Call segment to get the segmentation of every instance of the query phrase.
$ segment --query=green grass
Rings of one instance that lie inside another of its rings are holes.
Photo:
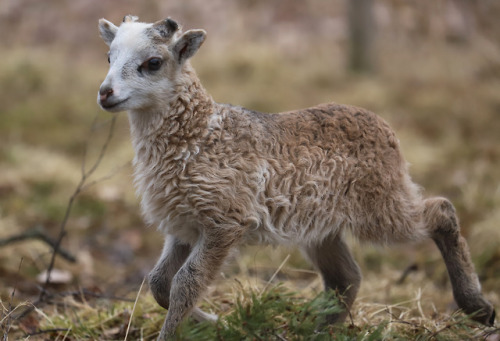
[[[424,321],[414,317],[402,319],[395,314],[397,306],[387,309],[393,311],[392,315],[369,323],[348,321],[343,324],[331,325],[324,324],[325,315],[343,310],[334,292],[322,292],[309,297],[286,288],[282,285],[274,285],[263,291],[255,289],[250,290],[240,287],[229,296],[211,298],[201,306],[221,315],[217,323],[197,322],[190,318],[186,319],[177,330],[176,339],[198,341],[221,340],[355,340],[363,341],[380,340],[473,340],[482,338],[494,329],[480,328],[461,314],[456,314],[444,319],[438,317]],[[116,302],[104,299],[89,301],[78,296],[64,298],[48,312],[37,311],[40,320],[36,334],[28,339],[103,340],[155,340],[163,322],[166,311],[159,307],[148,292],[138,295],[136,305],[132,302]],[[378,308],[367,304],[360,307],[366,314]],[[24,334],[17,330],[17,336]],[[225,304],[218,305],[219,300]],[[401,303],[402,310],[405,303]]]

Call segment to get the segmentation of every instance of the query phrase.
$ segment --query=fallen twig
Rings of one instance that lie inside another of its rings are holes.
[[[61,332],[68,331],[71,329],[65,328],[54,328],[52,329],[38,330],[38,331],[31,333],[25,335],[29,337],[39,335],[50,333]]]
[[[387,309],[387,313],[391,316],[392,320],[387,323],[397,323],[409,325],[415,328],[416,329],[423,329],[428,333],[432,335],[433,333],[432,331],[423,325],[408,321],[406,321],[398,317],[394,314],[388,310]]]
[[[54,296],[67,297],[67,296],[80,297],[86,298],[87,297],[91,297],[99,299],[113,300],[118,301],[129,302],[133,302],[136,300],[128,298],[102,294],[93,292],[84,288],[81,290],[77,291],[73,291],[61,292],[54,295]]]
[[[62,257],[68,261],[72,263],[76,263],[76,257],[74,256],[68,251],[60,247],[56,249],[56,241],[55,241],[47,235],[41,226],[37,226],[33,228],[16,235],[4,239],[0,239],[0,247],[19,242],[32,239],[37,239],[44,242],[52,248],[54,252],[58,253]]]
[[[400,277],[396,283],[396,284],[400,285],[403,284],[403,283],[410,273],[418,271],[418,265],[416,264],[411,264],[405,269]]]

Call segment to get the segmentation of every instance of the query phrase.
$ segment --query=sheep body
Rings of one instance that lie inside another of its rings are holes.
[[[172,132],[162,137],[154,137],[155,151],[138,151],[136,159],[138,192],[142,194],[144,214],[150,224],[161,224],[161,228],[187,242],[193,242],[200,233],[198,224],[188,222],[203,217],[231,227],[243,229],[243,237],[247,242],[258,243],[300,244],[323,239],[328,235],[348,229],[361,239],[385,243],[396,241],[418,240],[427,235],[420,221],[415,220],[421,208],[418,204],[421,200],[418,189],[409,179],[406,163],[401,155],[398,142],[388,125],[377,116],[363,109],[335,104],[323,105],[303,110],[278,114],[262,114],[239,107],[218,104],[205,97],[205,111],[196,111],[199,116],[205,116],[198,136],[177,146],[171,140],[183,140],[172,131],[178,126],[173,116],[169,116],[164,123]],[[386,190],[394,185],[395,191]]]

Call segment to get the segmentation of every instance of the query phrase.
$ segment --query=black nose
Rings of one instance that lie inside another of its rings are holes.
[[[113,90],[112,88],[106,87],[102,87],[104,88],[100,88],[99,93],[100,97],[99,98],[101,102],[105,102],[108,98],[112,96],[114,91]]]

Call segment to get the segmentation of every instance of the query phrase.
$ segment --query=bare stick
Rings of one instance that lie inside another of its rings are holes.
[[[61,241],[67,233],[66,227],[75,199],[81,192],[87,180],[94,172],[100,164],[112,138],[114,130],[117,115],[112,117],[107,137],[102,147],[97,159],[91,168],[86,172],[85,162],[87,154],[87,149],[88,141],[84,151],[84,156],[82,162],[82,176],[74,192],[71,196],[68,203],[63,220],[62,220],[58,237],[54,246],[54,250],[47,270],[47,277],[40,293],[38,301],[43,301],[46,295],[46,290],[50,283],[51,273],[53,269],[57,252],[60,248]],[[93,126],[95,126],[96,118],[94,120]]]
[[[119,172],[130,164],[130,161],[128,161],[119,166],[114,169],[108,174],[102,177],[85,184],[86,185],[82,186],[82,191],[87,189],[88,188],[93,186],[98,183],[105,181],[111,178],[117,173]]]
[[[51,243],[53,250],[48,268],[47,269],[47,277],[45,282],[41,288],[39,298],[34,302],[32,306],[21,313],[15,319],[21,319],[33,311],[36,306],[45,301],[48,295],[47,290],[50,283],[51,273],[54,267],[56,254],[60,253],[62,239],[67,235],[66,226],[75,200],[80,193],[90,186],[85,186],[88,179],[95,171],[101,162],[113,136],[117,116],[113,116],[110,125],[107,137],[101,149],[98,157],[92,166],[87,172],[86,167],[87,152],[90,136],[84,148],[81,169],[81,178],[73,193],[69,199],[63,219],[60,225],[59,235],[55,243]],[[97,114],[91,126],[90,134],[91,136],[95,129],[97,120]],[[92,185],[98,183],[93,181]]]
[[[417,264],[411,264],[406,268],[396,283],[399,285],[403,283],[410,273],[415,272],[419,270]]]
[[[101,294],[90,291],[84,288],[80,289],[82,290],[76,291],[72,291],[56,293],[54,296],[63,297],[71,296],[76,297],[74,298],[79,297],[83,300],[87,297],[91,297],[100,299],[113,300],[127,302],[134,302],[134,299],[130,299],[125,297],[120,297],[112,295]]]
[[[42,241],[47,244],[56,252],[62,257],[68,261],[72,263],[76,263],[76,258],[68,251],[62,248],[56,249],[56,242],[52,239],[44,232],[42,227],[38,226],[33,228],[16,235],[14,235],[4,239],[0,239],[0,247],[5,246],[10,244],[27,240],[32,239],[37,239]]]
[[[38,330],[38,331],[31,333],[25,335],[29,337],[45,334],[50,333],[62,332],[66,332],[70,330],[69,328],[55,328],[53,329]]]

